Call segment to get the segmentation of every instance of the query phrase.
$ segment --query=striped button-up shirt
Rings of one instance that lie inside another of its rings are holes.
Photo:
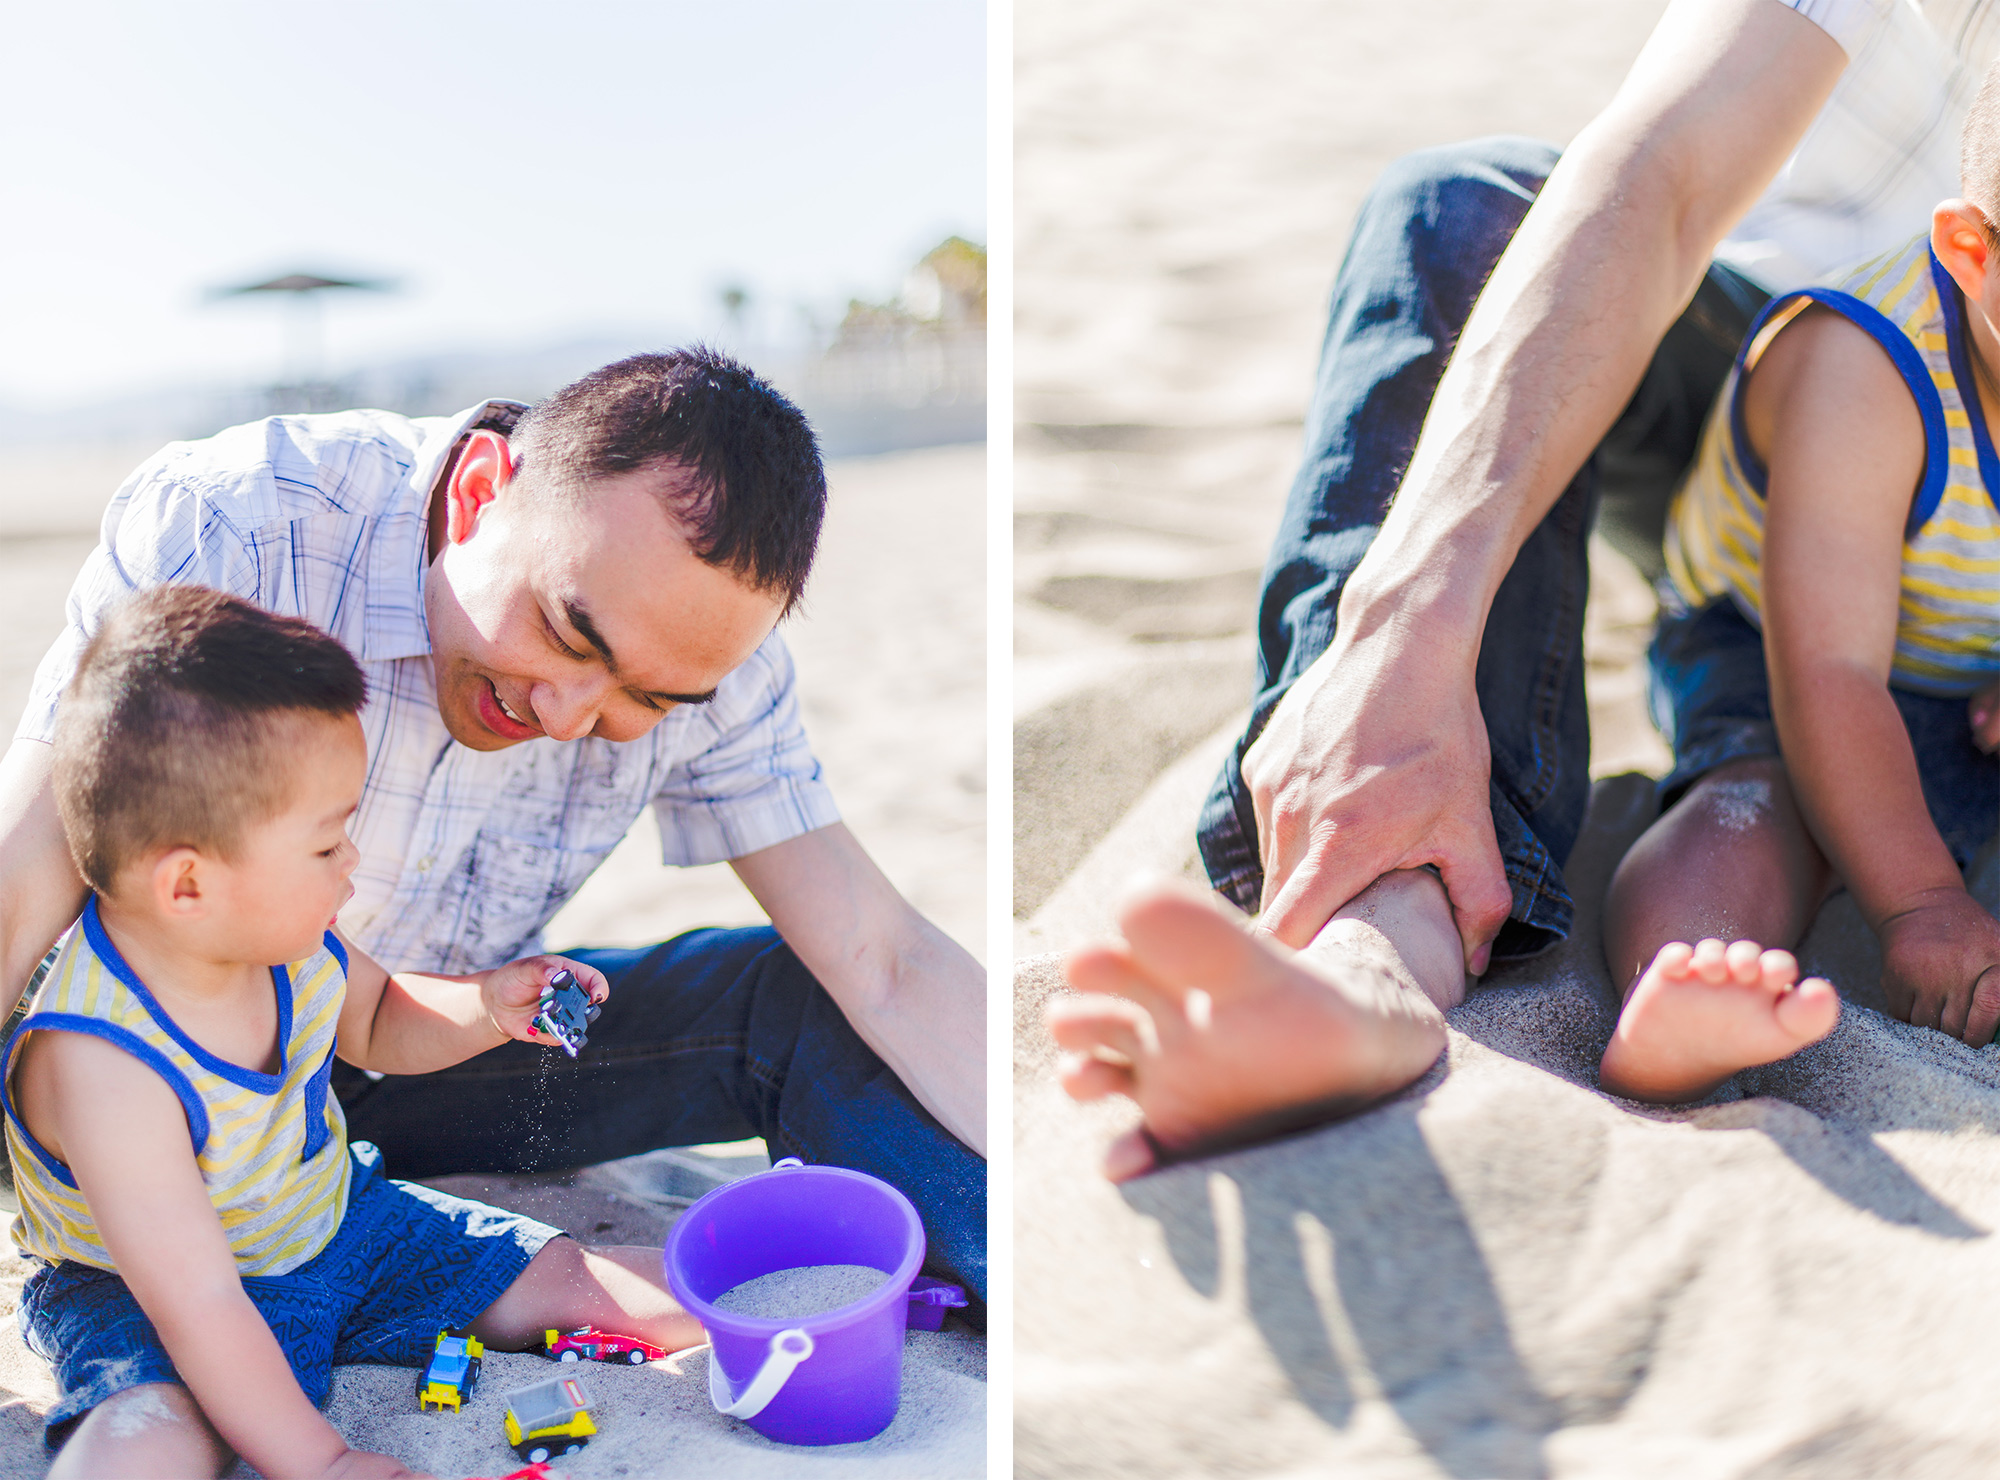
[[[1958,161],[1960,128],[1986,69],[2000,53],[2000,4],[1993,0],[1781,0],[1827,33],[1846,52],[1848,63],[1823,109],[1764,194],[1717,249],[1716,256],[1774,293],[1807,285],[1839,267],[1891,249],[1926,224],[1937,201],[1959,194]]]
[[[136,589],[172,582],[206,585],[321,626],[356,654],[371,687],[362,718],[369,756],[363,802],[349,829],[362,855],[341,929],[390,968],[463,972],[487,968],[538,949],[541,929],[652,804],[669,865],[699,865],[737,857],[832,823],[839,817],[802,728],[789,652],[775,633],[719,686],[710,704],[677,706],[646,736],[630,742],[536,739],[494,752],[475,752],[451,740],[437,707],[423,597],[429,498],[452,452],[473,428],[509,431],[523,407],[491,400],[452,418],[412,418],[376,411],[271,418],[163,449],[125,481],[104,516],[100,539],[68,596],[67,626],[40,665],[19,736],[50,740],[61,693],[103,612]]]

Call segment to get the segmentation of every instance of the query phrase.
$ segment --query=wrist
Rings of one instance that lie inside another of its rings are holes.
[[[1872,900],[1857,894],[1857,903],[1866,921],[1879,936],[1893,933],[1899,923],[1934,909],[1960,907],[1970,899],[1962,880],[1933,881]]]

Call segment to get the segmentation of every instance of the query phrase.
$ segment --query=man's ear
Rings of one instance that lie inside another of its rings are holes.
[[[207,911],[203,889],[203,858],[193,847],[181,846],[169,850],[159,856],[148,871],[147,882],[154,906],[162,915],[180,919],[197,919]]]
[[[487,429],[471,432],[442,494],[446,505],[445,533],[448,544],[461,544],[472,536],[481,513],[513,477],[514,465],[508,443],[503,436]]]
[[[1953,198],[1940,203],[1934,210],[1931,237],[1931,249],[1970,303],[1977,304],[1983,300],[1992,251],[1989,239],[1987,218],[1980,208],[1963,199]]]

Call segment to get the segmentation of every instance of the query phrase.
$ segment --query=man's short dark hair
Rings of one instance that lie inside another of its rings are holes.
[[[824,516],[827,486],[816,437],[802,412],[768,383],[731,358],[703,345],[631,357],[603,367],[553,394],[522,417],[512,436],[519,470],[540,484],[575,489],[603,476],[677,465],[689,475],[672,494],[668,511],[680,522],[693,552],[706,563],[732,571],[756,589],[782,594],[788,610],[799,599],[810,570]]]
[[[366,699],[366,681],[343,644],[303,619],[279,616],[220,592],[193,586],[160,586],[138,593],[111,611],[85,649],[61,703],[54,740],[53,779],[57,804],[78,869],[93,889],[107,893],[123,866],[155,849],[189,846],[233,859],[245,829],[276,814],[289,800],[293,773],[275,744],[284,737],[278,720],[289,715],[354,716]]]

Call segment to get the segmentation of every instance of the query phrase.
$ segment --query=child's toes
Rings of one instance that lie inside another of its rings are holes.
[[[1146,1050],[1150,1017],[1134,1003],[1121,998],[1089,994],[1080,998],[1052,1000],[1046,1013],[1050,1034],[1061,1048],[1086,1054],[1107,1049],[1130,1062]]]
[[[1728,968],[1725,945],[1717,938],[1707,938],[1696,944],[1690,965],[1691,974],[1711,985],[1720,985],[1728,979]]]
[[[1070,1097],[1079,1101],[1090,1101],[1117,1095],[1132,1096],[1135,1085],[1130,1069],[1083,1053],[1065,1055],[1057,1070],[1058,1083]]]
[[[1142,1130],[1134,1129],[1117,1138],[1107,1150],[1103,1166],[1104,1174],[1111,1182],[1123,1182],[1151,1170],[1155,1163],[1156,1157],[1152,1144]]]
[[[1694,948],[1689,943],[1676,941],[1662,946],[1655,958],[1651,971],[1663,979],[1679,982],[1686,980],[1691,973]]]
[[[1837,990],[1822,978],[1809,978],[1778,996],[1775,1012],[1779,1025],[1802,1045],[1822,1038],[1832,1031],[1840,1012]]]
[[[1740,986],[1749,987],[1759,984],[1761,977],[1760,967],[1762,948],[1755,942],[1747,940],[1738,940],[1729,944],[1725,951],[1725,962],[1730,978]]]
[[[1774,948],[1763,951],[1759,960],[1759,967],[1764,984],[1774,990],[1782,990],[1791,986],[1798,979],[1798,962],[1791,952]]]

